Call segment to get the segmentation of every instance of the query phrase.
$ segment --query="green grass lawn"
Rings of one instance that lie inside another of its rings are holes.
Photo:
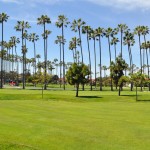
[[[140,101],[136,102],[135,99],[135,91],[131,92],[127,90],[122,91],[119,98],[117,91],[109,92],[111,91],[106,90],[102,92],[98,91],[79,91],[79,97],[75,98],[75,91],[68,89],[66,91],[55,89],[50,89],[44,92],[44,96],[42,100],[41,90],[28,88],[27,90],[17,89],[1,89],[0,92],[0,150],[149,150],[150,148],[150,92],[138,92]]]

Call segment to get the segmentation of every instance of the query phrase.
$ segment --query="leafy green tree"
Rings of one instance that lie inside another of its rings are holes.
[[[127,65],[125,61],[121,56],[120,54],[116,59],[116,61],[114,62],[112,61],[110,66],[111,78],[113,79],[115,86],[116,84],[116,88],[117,90],[118,83],[120,78],[124,75],[123,71],[127,68]],[[119,87],[123,86],[121,83]]]
[[[118,88],[118,93],[119,97],[121,93],[121,89],[123,88],[124,83],[129,82],[129,77],[127,76],[122,75],[119,79],[118,82],[119,90]]]
[[[76,85],[76,97],[78,97],[79,85],[80,84],[84,84],[89,82],[89,78],[88,77],[90,73],[89,67],[84,64],[81,64],[73,63],[70,67],[66,74],[66,76],[68,83],[72,85]]]
[[[138,85],[142,82],[140,81],[144,82],[146,78],[147,77],[143,74],[140,73],[142,72],[138,72],[130,75],[131,79],[131,81],[135,84],[136,88],[136,102],[138,100],[138,96],[137,89]]]

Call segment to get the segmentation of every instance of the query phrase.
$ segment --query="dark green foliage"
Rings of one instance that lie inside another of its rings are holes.
[[[119,85],[119,89],[123,87],[123,82],[121,82],[120,78],[124,75],[124,72],[122,71],[126,70],[128,65],[127,65],[125,61],[121,56],[120,54],[116,59],[116,61],[114,62],[112,61],[110,66],[111,78],[112,78],[115,85],[116,85],[116,90],[118,85]],[[120,79],[120,83],[119,82]]]
[[[88,66],[84,65],[86,64],[81,64],[73,63],[69,69],[66,74],[66,76],[68,83],[72,85],[76,85],[76,97],[78,97],[78,94],[79,84],[84,84],[89,82],[89,78],[88,77],[90,73]]]

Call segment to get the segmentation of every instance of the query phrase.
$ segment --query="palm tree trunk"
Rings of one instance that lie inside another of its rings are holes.
[[[116,59],[116,44],[114,44],[115,56],[115,61]]]
[[[95,64],[95,90],[96,88],[96,50],[95,41],[95,37],[94,39],[94,52]]]
[[[65,91],[65,68],[64,55],[64,42],[63,43],[62,47],[63,45],[62,49],[63,47],[63,87]],[[62,40],[64,41],[64,27],[62,24]]]
[[[139,42],[140,54],[140,59],[141,71],[141,75],[143,73],[142,68],[142,56],[141,47],[141,43],[140,34],[139,36]],[[142,92],[142,80],[140,84],[141,84],[140,87],[141,85],[141,90]]]
[[[121,58],[122,56],[122,40],[123,32],[121,28],[121,30]]]
[[[128,50],[129,54],[130,66],[130,73],[133,74],[133,65],[132,58],[131,47],[128,43]],[[133,82],[131,82],[131,86],[130,89],[132,92],[133,88]]]
[[[60,87],[61,89],[61,84],[62,80],[61,78],[62,76],[61,77],[62,72],[61,71],[62,71],[61,64],[62,66],[61,61],[61,41],[60,43]]]
[[[102,91],[102,70],[101,57],[101,39],[99,35],[99,49],[100,61],[100,91]]]
[[[1,52],[1,84],[0,82],[1,85],[0,87],[2,90],[3,86],[3,19],[2,21],[2,39]]]
[[[146,52],[147,64],[147,70],[148,80],[149,78],[149,60],[148,53],[148,49],[146,47]],[[145,45],[147,43],[145,35],[144,36]],[[149,92],[150,90],[150,82],[149,84]]]
[[[45,22],[44,24],[44,90],[48,89],[47,88],[46,83],[46,45],[45,32]]]
[[[82,65],[83,63],[83,57],[82,44],[81,33],[80,28],[78,28],[79,33],[80,45],[81,53],[82,61]]]
[[[23,51],[23,76],[22,80],[23,84],[23,89],[25,89],[25,53]],[[23,34],[24,32],[22,28],[22,51],[23,49]]]
[[[110,37],[108,35],[108,40],[109,50],[110,62],[110,66],[111,64],[111,56],[110,43]],[[112,77],[111,80],[111,91],[113,91],[113,90]]]
[[[88,50],[89,56],[89,60],[90,74],[90,89],[92,92],[92,82],[91,69],[91,57],[90,52],[89,39],[89,33],[87,31],[87,40]]]
[[[34,73],[36,76],[36,51],[35,44],[35,40],[34,42],[34,54],[35,63],[34,66],[35,64],[34,68],[35,66],[34,70],[35,69]]]

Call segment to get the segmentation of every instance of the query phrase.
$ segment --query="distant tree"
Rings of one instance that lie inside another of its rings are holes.
[[[120,77],[118,81],[119,91],[118,89],[118,93],[119,97],[121,93],[121,90],[123,86],[124,83],[129,82],[129,77],[128,76],[124,76],[124,75]]]
[[[142,75],[141,72],[138,72],[130,75],[131,79],[131,81],[135,84],[136,88],[136,102],[138,99],[137,88],[140,83],[145,81],[146,77],[143,73]]]
[[[66,76],[68,83],[72,85],[76,85],[76,97],[78,97],[79,84],[84,84],[89,82],[89,78],[88,78],[90,73],[89,68],[89,67],[84,64],[81,64],[73,63],[70,67],[66,74]]]

